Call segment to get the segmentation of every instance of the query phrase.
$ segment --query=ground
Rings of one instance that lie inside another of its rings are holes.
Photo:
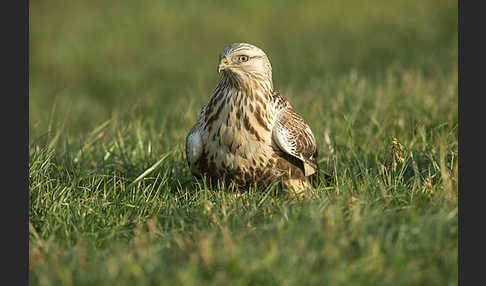
[[[228,285],[228,281],[240,285],[457,285],[458,219],[457,186],[458,136],[457,1],[358,1],[304,1],[294,7],[279,1],[246,1],[235,5],[227,1],[198,2],[128,1],[114,5],[109,1],[49,1],[30,3],[29,171],[29,278],[32,285]],[[264,49],[272,62],[275,88],[293,104],[315,133],[321,171],[308,195],[300,202],[272,190],[253,189],[241,194],[234,190],[208,186],[192,177],[184,159],[184,139],[218,80],[217,68],[219,52],[228,44],[244,40]]]

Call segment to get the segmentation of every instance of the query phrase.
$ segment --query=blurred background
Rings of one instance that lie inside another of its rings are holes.
[[[352,72],[366,76],[369,80],[378,79],[395,70],[411,69],[420,71],[425,77],[457,70],[457,0],[385,0],[363,1],[356,0],[298,1],[182,1],[145,0],[133,1],[83,0],[30,0],[29,141],[35,140],[51,129],[62,125],[67,135],[80,136],[114,116],[127,120],[134,117],[159,124],[180,124],[186,129],[198,114],[186,114],[188,110],[198,110],[206,102],[219,77],[216,71],[219,53],[232,42],[247,42],[257,45],[268,54],[274,70],[274,84],[277,90],[298,97],[298,89],[320,84],[327,78],[336,78]]]

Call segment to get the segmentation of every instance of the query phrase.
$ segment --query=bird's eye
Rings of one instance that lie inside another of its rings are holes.
[[[239,57],[239,61],[242,62],[247,62],[249,59],[249,57],[245,55],[243,55]]]

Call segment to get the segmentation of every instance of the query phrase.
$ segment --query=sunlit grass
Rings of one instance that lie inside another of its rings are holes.
[[[456,26],[457,3],[450,1],[377,1],[365,5],[362,1],[318,2],[304,1],[296,8],[280,2],[249,1],[232,6],[225,1],[195,2],[133,1],[114,4],[108,1],[42,1],[31,3],[29,129],[29,271],[31,285],[321,285],[457,285],[457,170],[458,150]],[[184,151],[184,139],[217,82],[216,66],[218,53],[232,41],[246,41],[263,47],[273,64],[275,86],[311,126],[317,139],[321,172],[304,201],[295,201],[271,188],[240,193],[193,179],[186,165]],[[283,16],[293,13],[299,21],[291,21]]]

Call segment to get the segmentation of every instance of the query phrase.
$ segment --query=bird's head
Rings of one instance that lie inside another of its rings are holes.
[[[250,80],[255,80],[263,82],[268,82],[271,87],[272,83],[272,68],[267,56],[261,49],[253,45],[245,43],[234,43],[224,49],[220,56],[218,68],[218,72],[223,72],[223,75],[241,82],[247,82]]]

